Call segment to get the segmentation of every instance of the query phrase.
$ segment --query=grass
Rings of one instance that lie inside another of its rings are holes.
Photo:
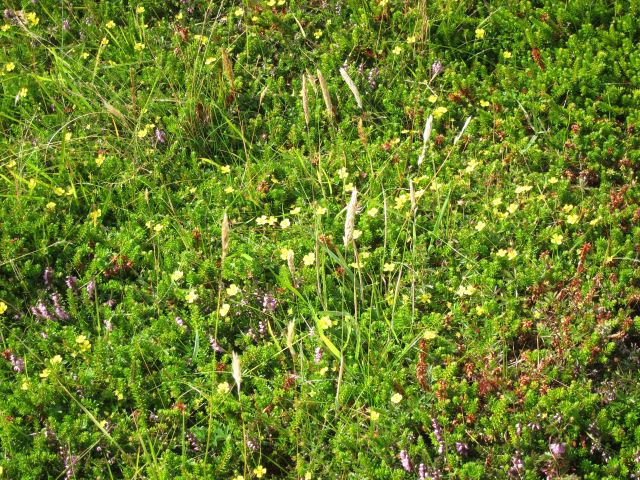
[[[639,367],[638,192],[638,5],[630,1],[514,2],[295,2],[279,0],[238,3],[142,1],[134,5],[111,0],[99,2],[7,4],[0,34],[0,362],[0,478],[281,478],[436,479],[636,478],[640,474]]]

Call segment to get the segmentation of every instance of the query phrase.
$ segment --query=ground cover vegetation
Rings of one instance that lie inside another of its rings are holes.
[[[637,1],[316,0],[80,2],[6,1],[0,31],[0,478],[431,479],[639,478],[640,466],[640,316],[640,196],[637,183],[640,166],[640,6]]]

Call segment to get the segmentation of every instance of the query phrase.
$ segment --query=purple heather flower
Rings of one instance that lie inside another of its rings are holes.
[[[104,326],[107,331],[110,332],[113,330],[113,326],[111,321],[105,319],[103,323],[104,323]]]
[[[166,135],[165,131],[160,129],[156,127],[154,131],[155,141],[156,145],[158,143],[164,144],[166,141]]]
[[[266,331],[266,326],[264,322],[260,321],[258,323],[258,330],[261,337],[265,335]]]
[[[549,446],[551,452],[554,458],[559,458],[563,456],[565,454],[566,450],[566,444],[564,443],[551,443]]]
[[[48,311],[45,305],[44,305],[41,300],[35,307],[31,307],[31,312],[38,318],[49,320],[54,320],[52,316]]]
[[[410,472],[412,471],[412,468],[410,459],[408,454],[406,450],[402,450],[400,453],[400,459],[403,467],[405,471]]]
[[[272,313],[275,311],[277,305],[277,301],[273,295],[274,294],[268,293],[264,295],[262,303],[263,307],[263,311],[267,312]]]
[[[522,434],[522,425],[519,421],[516,425],[516,434],[517,436],[521,436]]]
[[[40,334],[42,338],[46,340],[47,339],[49,338],[48,334],[46,332],[42,331]]]
[[[215,338],[211,335],[210,334],[209,339],[210,345],[213,351],[220,353],[225,351],[224,350],[219,344]]]
[[[64,19],[66,20],[63,20],[62,25],[63,30],[68,31],[70,28],[70,23],[68,19]]]
[[[314,363],[318,364],[319,363],[321,362],[323,355],[323,350],[321,347],[317,347],[315,350],[314,357]]]
[[[53,273],[53,269],[50,267],[46,267],[43,274],[44,285],[48,288],[51,287]]]
[[[253,452],[254,452],[258,451],[259,447],[255,440],[251,439],[248,439],[246,443],[248,448]]]
[[[512,465],[507,474],[511,477],[519,476],[524,470],[524,464],[521,457],[519,452],[516,452],[510,461]]]
[[[426,471],[426,466],[422,463],[420,463],[418,469],[418,474],[419,480],[425,480],[427,472]]]
[[[462,442],[456,442],[455,445],[456,450],[458,454],[462,455],[466,455],[468,452],[468,446],[466,443]]]
[[[90,298],[93,296],[95,289],[96,283],[95,285],[95,280],[92,279],[87,285],[86,288],[87,293]]]
[[[11,364],[14,371],[20,373],[24,372],[25,368],[25,364],[24,359],[15,356],[15,355],[11,354],[9,358]]]
[[[78,278],[72,275],[66,277],[65,282],[68,288],[74,291],[76,291]]]
[[[432,77],[433,78],[442,72],[444,69],[443,65],[440,60],[436,60],[432,65],[431,67]]]
[[[175,320],[176,324],[180,327],[185,327],[185,325],[184,321],[181,317],[177,316],[176,315]]]
[[[192,432],[188,431],[186,433],[187,440],[189,441],[192,451],[197,452],[201,450],[200,444],[196,437]]]
[[[51,299],[54,305],[55,311],[56,316],[61,320],[68,320],[69,318],[69,314],[65,311],[60,302],[60,295],[56,292],[51,295]]]

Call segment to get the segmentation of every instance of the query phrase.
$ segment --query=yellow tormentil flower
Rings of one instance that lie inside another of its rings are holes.
[[[504,59],[508,59],[512,58],[512,53],[509,51],[504,51],[503,54],[502,53]]]
[[[5,70],[8,72],[10,72],[14,70],[15,69],[15,65],[13,62],[9,62],[5,64]]]
[[[147,136],[148,132],[149,131],[145,128],[142,129],[137,131],[137,137],[141,139]]]
[[[231,388],[228,382],[222,382],[218,384],[217,388],[217,392],[220,394],[225,394],[230,392]]]
[[[330,318],[328,316],[324,316],[319,319],[319,325],[322,330],[327,329],[331,327],[332,326],[332,322]]]
[[[62,362],[62,358],[60,355],[56,355],[49,360],[51,364],[59,364]]]
[[[103,37],[100,43],[100,46],[104,47],[108,45],[109,44],[109,40],[105,37]]]
[[[486,32],[485,30],[481,28],[477,28],[475,31],[475,38],[478,39],[483,39],[485,36]]]
[[[552,235],[551,240],[550,240],[552,244],[557,245],[561,245],[563,241],[563,235],[556,233]]]
[[[261,465],[257,465],[259,466],[253,469],[253,471],[254,475],[258,478],[262,478],[267,472],[266,468]]]
[[[233,296],[237,295],[240,291],[240,289],[235,284],[231,284],[226,290],[227,295],[229,296]]]
[[[523,186],[517,186],[515,190],[515,193],[518,194],[525,193],[531,190],[533,187],[529,185],[525,185]]]
[[[423,339],[427,340],[431,340],[436,338],[437,337],[437,333],[433,331],[429,330],[426,330],[423,335]]]
[[[485,222],[481,220],[482,221],[478,221],[475,227],[475,230],[479,232],[480,232],[486,227],[486,223]]]
[[[136,9],[136,13],[139,14],[141,14],[145,12],[145,8],[142,6],[138,6]]]
[[[51,373],[51,370],[48,368],[46,368],[42,370],[42,371],[39,375],[39,377],[45,379],[49,377]]]
[[[575,214],[572,214],[567,216],[567,223],[572,224],[572,225],[577,223],[579,219],[579,216]]]
[[[228,174],[231,172],[231,168],[230,165],[225,165],[220,167],[220,172],[223,174]]]
[[[198,297],[198,295],[193,289],[189,291],[185,297],[185,300],[189,303],[193,303]]]
[[[290,253],[293,255],[293,250],[286,248],[282,248],[280,251],[280,256],[281,260],[287,261]]]
[[[367,215],[373,218],[374,217],[378,214],[379,210],[378,208],[374,207],[372,208],[371,208],[367,211]]]
[[[155,232],[159,232],[165,227],[161,224],[157,224],[154,226],[154,230]]]
[[[222,317],[226,317],[230,309],[230,305],[228,303],[224,303],[220,308],[219,311],[219,315]]]
[[[435,109],[433,113],[434,118],[439,118],[445,114],[449,110],[445,107],[441,106]]]
[[[48,202],[46,205],[47,210],[51,211],[55,209],[56,205],[56,203],[54,202]]]
[[[136,42],[134,46],[134,50],[138,52],[143,50],[145,48],[145,44],[144,43]]]
[[[97,226],[97,220],[101,215],[102,214],[101,209],[97,209],[93,211],[89,213],[89,215],[92,220],[94,227]]]
[[[395,267],[395,264],[391,263],[385,263],[383,267],[383,271],[386,272],[390,272],[394,271]]]
[[[416,41],[416,37],[414,36],[409,36],[407,39],[407,43],[410,44],[414,44]]]
[[[369,413],[371,421],[375,422],[379,420],[380,416],[380,413],[375,410],[370,408],[369,411]]]
[[[99,167],[104,163],[105,159],[105,158],[104,154],[100,154],[96,157],[95,162],[98,167]]]
[[[315,214],[319,216],[324,215],[327,213],[327,208],[320,206],[316,208],[315,213]]]
[[[402,47],[398,45],[399,46],[394,47],[394,50],[393,48],[392,52],[394,55],[398,55],[402,53]]]
[[[517,257],[518,253],[517,250],[516,250],[512,248],[508,248],[507,251],[507,256],[508,260],[513,260]]]
[[[310,252],[303,257],[303,262],[305,266],[312,266],[315,262],[315,253],[311,252]]]
[[[184,274],[183,271],[179,270],[177,270],[172,273],[170,278],[171,278],[172,281],[176,282],[183,278]]]
[[[37,14],[33,12],[28,12],[30,13],[26,13],[25,16],[31,25],[34,26],[38,25],[40,20],[37,16]]]
[[[437,102],[438,98],[436,95],[433,94],[428,97],[428,101],[431,103],[433,103]]]
[[[397,404],[398,404],[402,401],[403,397],[400,393],[397,392],[393,394],[390,399],[392,403]]]
[[[105,25],[106,28],[109,29],[113,29],[116,25],[114,21],[113,20],[109,20]]]
[[[287,217],[280,222],[280,226],[283,230],[284,229],[288,228],[291,224],[290,220]]]
[[[8,308],[7,304],[4,301],[0,301],[0,315],[4,314],[6,312]]]

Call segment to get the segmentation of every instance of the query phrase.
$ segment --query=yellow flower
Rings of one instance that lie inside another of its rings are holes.
[[[106,28],[109,29],[113,29],[116,25],[114,21],[113,20],[109,20],[105,25]]]
[[[137,131],[137,137],[141,139],[147,136],[148,132],[149,131],[145,128],[142,129]]]
[[[116,398],[116,399],[120,401],[124,399],[124,395],[118,390],[114,390],[114,394]]]
[[[361,236],[363,232],[360,230],[354,229],[352,236],[353,239],[355,240],[361,237]]]
[[[215,62],[216,58],[214,57],[207,57],[205,60],[205,65],[209,65]]]
[[[427,340],[431,340],[436,338],[437,337],[437,333],[433,331],[429,330],[426,330],[423,335],[423,339]]]
[[[353,183],[350,182],[350,183],[345,184],[344,188],[345,192],[350,192],[352,191],[354,187]]]
[[[65,191],[62,187],[57,187],[54,189],[54,193],[59,196],[60,196],[64,195]]]
[[[81,55],[81,57],[82,59],[86,59],[90,56],[88,52],[83,52]]]
[[[558,183],[559,180],[555,177],[551,177],[550,179],[549,177],[548,183],[550,184],[554,184]]]
[[[283,230],[284,229],[288,228],[291,224],[290,220],[287,217],[280,222],[280,226]]]
[[[231,284],[226,290],[227,295],[229,296],[233,296],[237,295],[240,291],[240,289],[235,284]]]
[[[317,30],[314,32],[314,36],[316,39],[320,39],[322,37],[323,33],[321,30]]]
[[[527,185],[523,186],[517,186],[515,190],[515,193],[518,194],[525,193],[531,190],[534,187]]]
[[[176,282],[183,278],[183,271],[177,270],[173,272],[170,277],[172,281]]]
[[[480,102],[480,106],[483,107],[488,107],[490,104],[491,103],[485,100],[481,100]]]
[[[397,392],[393,394],[390,399],[392,403],[397,404],[401,402],[403,398],[402,394],[401,394]]]
[[[66,132],[68,133],[65,133],[64,137],[65,141],[70,141],[72,138],[73,134],[70,132]]]
[[[220,307],[219,311],[219,315],[223,317],[226,317],[230,309],[230,305],[226,303],[225,303]]]
[[[237,476],[232,479],[234,480],[244,480],[244,476],[242,475],[237,475]]]
[[[310,252],[303,257],[303,262],[305,266],[312,266],[315,262],[315,253],[311,252]]]
[[[48,368],[46,368],[42,370],[42,371],[39,375],[40,378],[47,378],[50,376],[51,372],[52,371]]]
[[[25,379],[22,383],[21,386],[21,390],[25,391],[29,389],[29,381]]]
[[[483,39],[485,36],[485,30],[481,28],[479,28],[475,30],[475,38],[478,39]]]
[[[316,215],[320,216],[325,214],[327,213],[327,209],[324,207],[318,206],[315,211]]]
[[[4,314],[8,308],[7,304],[5,302],[1,301],[0,302],[0,315]]]
[[[402,53],[402,47],[399,45],[397,45],[392,51],[393,54],[396,55],[400,55],[398,54]]]
[[[228,382],[222,382],[218,384],[217,388],[217,392],[220,394],[225,394],[230,392],[231,388]]]
[[[1,31],[4,32],[8,31],[10,29],[11,25],[9,24],[3,24],[0,28]]]
[[[184,13],[180,12],[176,15],[175,19],[179,21],[180,20],[182,20],[183,16],[183,14]]]
[[[374,208],[370,208],[367,212],[367,215],[373,218],[374,217],[378,214],[379,210],[378,208],[372,207]]]
[[[220,172],[223,174],[228,174],[231,172],[231,168],[229,165],[225,165],[220,167]]]
[[[383,271],[386,272],[390,272],[394,271],[395,267],[395,264],[391,263],[385,263],[383,267]]]
[[[136,13],[139,14],[141,14],[145,12],[145,8],[142,6],[138,6],[136,9]]]
[[[231,186],[227,186],[224,190],[225,193],[230,194],[234,192],[236,190]]]
[[[332,326],[332,322],[330,318],[328,316],[324,316],[319,319],[319,325],[323,330],[331,327]]]
[[[234,12],[235,15],[238,16],[242,16],[244,12],[244,10],[243,9],[239,7]]]
[[[294,208],[290,210],[290,214],[293,215],[298,215],[301,211],[301,207],[294,207]]]
[[[189,291],[185,297],[185,298],[188,303],[193,303],[198,297],[198,295],[193,289]]]
[[[280,251],[280,258],[285,261],[287,261],[290,253],[293,255],[293,250],[286,248],[282,248]]]
[[[259,466],[253,469],[253,472],[257,478],[260,478],[264,476],[267,472],[266,468],[265,468],[261,465],[259,465]]]
[[[348,178],[349,174],[346,168],[342,167],[344,168],[340,168],[337,172],[337,176],[341,179],[345,179]]]
[[[59,364],[62,362],[62,358],[60,355],[56,355],[49,360],[51,364]]]
[[[140,52],[138,51],[142,51],[145,47],[145,44],[137,42],[134,46],[134,50]]]
[[[25,16],[29,22],[32,26],[38,25],[40,21],[35,12],[30,12],[25,14]]]
[[[602,219],[601,215],[600,217],[599,215],[598,217],[590,221],[589,224],[592,226],[594,226],[599,223]]]
[[[508,59],[512,58],[512,53],[509,51],[504,51],[503,54],[502,53],[504,59]]]
[[[483,230],[486,226],[486,223],[483,221],[478,221],[475,227],[475,229],[479,232]]]
[[[561,245],[563,241],[563,235],[556,233],[552,235],[551,239],[551,243],[555,245]]]
[[[466,286],[460,285],[458,289],[457,289],[455,293],[459,296],[469,296],[473,295],[476,291],[476,288],[472,285]]]
[[[312,480],[312,476],[311,472],[308,471],[305,473],[304,480]]]
[[[577,223],[579,219],[579,216],[575,214],[570,214],[572,215],[568,215],[567,219],[567,223],[572,224],[572,225]]]
[[[101,215],[102,214],[101,209],[99,209],[92,211],[89,215],[91,218],[95,228],[96,225],[97,227],[97,220]]]
[[[108,45],[109,44],[109,40],[105,37],[103,37],[100,43],[100,46],[104,46],[103,47]]]
[[[369,413],[371,421],[375,422],[379,420],[380,416],[380,413],[370,408],[369,411]]]
[[[435,95],[433,94],[428,97],[428,101],[431,103],[435,103],[438,99],[439,98]]]
[[[447,113],[448,109],[446,107],[440,106],[435,109],[433,113],[434,118],[439,118],[446,113]]]
[[[502,198],[500,197],[496,197],[498,198],[493,199],[491,203],[495,207],[499,206],[502,202]]]
[[[91,347],[91,343],[90,342],[86,337],[85,335],[78,335],[75,340],[78,345],[79,348],[81,353],[88,351]]]
[[[416,37],[414,36],[409,36],[407,39],[407,43],[410,44],[412,44],[416,42]]]
[[[518,253],[515,249],[511,248],[508,248],[507,251],[507,257],[509,260],[513,260],[517,257]]]
[[[96,157],[95,162],[98,167],[99,167],[103,164],[105,160],[105,156],[102,154],[100,154]]]
[[[28,94],[28,89],[25,87],[24,87],[20,89],[17,95],[17,99],[21,99],[26,97]]]
[[[155,232],[159,232],[165,227],[161,224],[157,224],[154,226],[154,230]]]
[[[574,206],[569,204],[565,204],[562,208],[562,209],[564,213],[568,213],[572,211],[570,210],[573,210]]]
[[[511,214],[515,213],[518,209],[518,204],[516,203],[512,203],[507,207],[507,211]]]

